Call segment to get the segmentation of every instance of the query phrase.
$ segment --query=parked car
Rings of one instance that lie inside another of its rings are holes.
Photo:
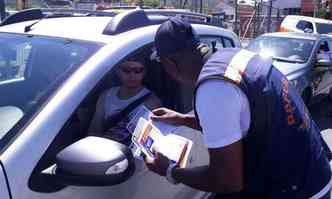
[[[101,92],[111,86],[118,85],[120,81],[116,78],[115,69],[120,63],[128,59],[143,59],[147,68],[146,86],[160,98],[165,106],[181,112],[188,112],[192,110],[190,93],[193,89],[171,81],[159,62],[149,59],[153,48],[154,36],[159,25],[148,18],[143,10],[133,10],[114,16],[109,12],[83,11],[87,14],[78,16],[72,10],[74,17],[70,17],[67,10],[66,15],[52,15],[49,9],[46,14],[41,10],[35,9],[18,13],[5,21],[0,28],[0,67],[15,72],[0,78],[0,153],[0,199],[40,198],[47,199],[70,199],[74,198],[87,199],[108,199],[112,198],[137,199],[156,198],[160,199],[207,198],[209,194],[181,185],[174,186],[161,177],[149,171],[142,161],[133,159],[130,150],[125,146],[110,140],[85,135],[96,106],[96,102]],[[204,43],[211,45],[215,43],[217,47],[240,47],[238,36],[228,30],[205,24],[192,24]],[[208,162],[208,155],[202,141],[201,133],[187,127],[179,127],[175,133],[193,140],[194,144],[188,167],[203,165]],[[34,18],[25,22],[25,15]]]
[[[280,26],[279,31],[282,32],[302,32],[320,34],[325,34],[332,33],[332,21],[324,19],[311,17],[295,15],[287,15],[283,20]]]
[[[73,8],[73,2],[70,0],[43,0],[42,2],[42,6],[46,8]]]
[[[252,51],[256,52],[266,57],[272,57],[274,61],[273,64],[277,68],[294,84],[302,96],[305,102],[309,103],[313,96],[320,94],[329,93],[332,85],[332,78],[331,74],[332,64],[331,60],[332,38],[325,35],[302,33],[293,33],[270,33],[262,35],[251,41],[247,48]]]

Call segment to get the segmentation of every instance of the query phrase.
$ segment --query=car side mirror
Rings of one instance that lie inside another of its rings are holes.
[[[76,142],[59,152],[56,157],[56,164],[41,172],[44,175],[54,176],[52,177],[61,184],[65,185],[84,186],[109,186],[119,184],[125,181],[131,177],[135,170],[135,165],[134,158],[131,151],[127,146],[111,140],[98,137],[90,136]]]

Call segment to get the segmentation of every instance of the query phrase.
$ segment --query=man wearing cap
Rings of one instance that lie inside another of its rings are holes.
[[[295,89],[279,71],[273,67],[271,59],[263,59],[258,55],[243,49],[229,48],[222,49],[215,52],[200,42],[190,24],[178,18],[171,18],[159,27],[155,37],[156,52],[165,69],[175,80],[189,84],[197,84],[194,93],[194,109],[195,115],[187,115],[163,108],[154,110],[154,115],[152,119],[190,127],[202,130],[205,144],[209,152],[209,165],[192,168],[179,168],[157,151],[153,160],[146,160],[146,164],[150,170],[166,178],[170,182],[174,184],[181,183],[203,191],[216,193],[215,198],[271,198],[275,199],[314,198],[329,198],[329,191],[332,183],[328,155],[330,151],[321,137],[320,131],[310,116],[301,98]]]

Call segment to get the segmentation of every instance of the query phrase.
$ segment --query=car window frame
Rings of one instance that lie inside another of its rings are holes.
[[[29,184],[34,182],[32,180],[36,183],[43,182],[36,179],[34,175],[39,174],[42,170],[41,165],[45,164],[45,161],[49,161],[47,157],[59,146],[56,142],[60,140],[64,144],[65,136],[68,136],[68,134],[64,134],[63,130],[73,122],[73,118],[75,118],[77,113],[82,106],[83,103],[94,95],[97,95],[97,99],[94,104],[95,107],[99,98],[105,90],[105,87],[109,88],[110,83],[110,79],[113,78],[116,73],[117,68],[122,62],[127,60],[133,57],[138,54],[143,50],[147,48],[153,49],[154,45],[154,41],[153,43],[149,43],[140,47],[139,47],[132,51],[122,58],[117,60],[117,63],[113,64],[109,66],[109,70],[103,74],[101,78],[77,105],[74,112],[69,117],[49,145],[38,162],[35,166],[29,180]],[[42,193],[45,189],[46,190],[50,188],[49,186],[54,186],[54,190],[56,190],[58,185],[57,184],[45,185],[45,188],[42,184],[38,184],[33,187],[29,186],[32,190],[38,192]],[[88,130],[91,124],[95,112],[94,111],[87,127],[85,136],[80,138],[81,139],[88,136]],[[115,80],[114,85],[111,83],[112,86],[116,85],[117,78]],[[63,189],[63,187],[59,189]]]
[[[224,48],[234,48],[236,47],[235,43],[233,39],[229,37],[221,35],[205,34],[203,35],[199,35],[200,40],[201,39],[208,38],[219,40],[223,47]],[[226,46],[225,41],[226,40],[228,40],[230,42],[232,46],[230,47]]]
[[[304,27],[309,24],[311,25],[312,32],[313,30],[314,32],[314,24],[312,22],[304,20],[299,20],[296,25],[296,27],[298,30],[305,31],[306,28],[308,28],[308,27]],[[298,26],[301,24],[299,23],[303,23],[303,28]]]

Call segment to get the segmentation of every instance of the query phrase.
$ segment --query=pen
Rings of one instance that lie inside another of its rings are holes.
[[[186,146],[184,146],[182,151],[178,162],[177,165],[182,168],[186,166],[185,165],[181,165],[183,160],[184,160],[187,150],[189,142],[187,141],[185,145]]]

